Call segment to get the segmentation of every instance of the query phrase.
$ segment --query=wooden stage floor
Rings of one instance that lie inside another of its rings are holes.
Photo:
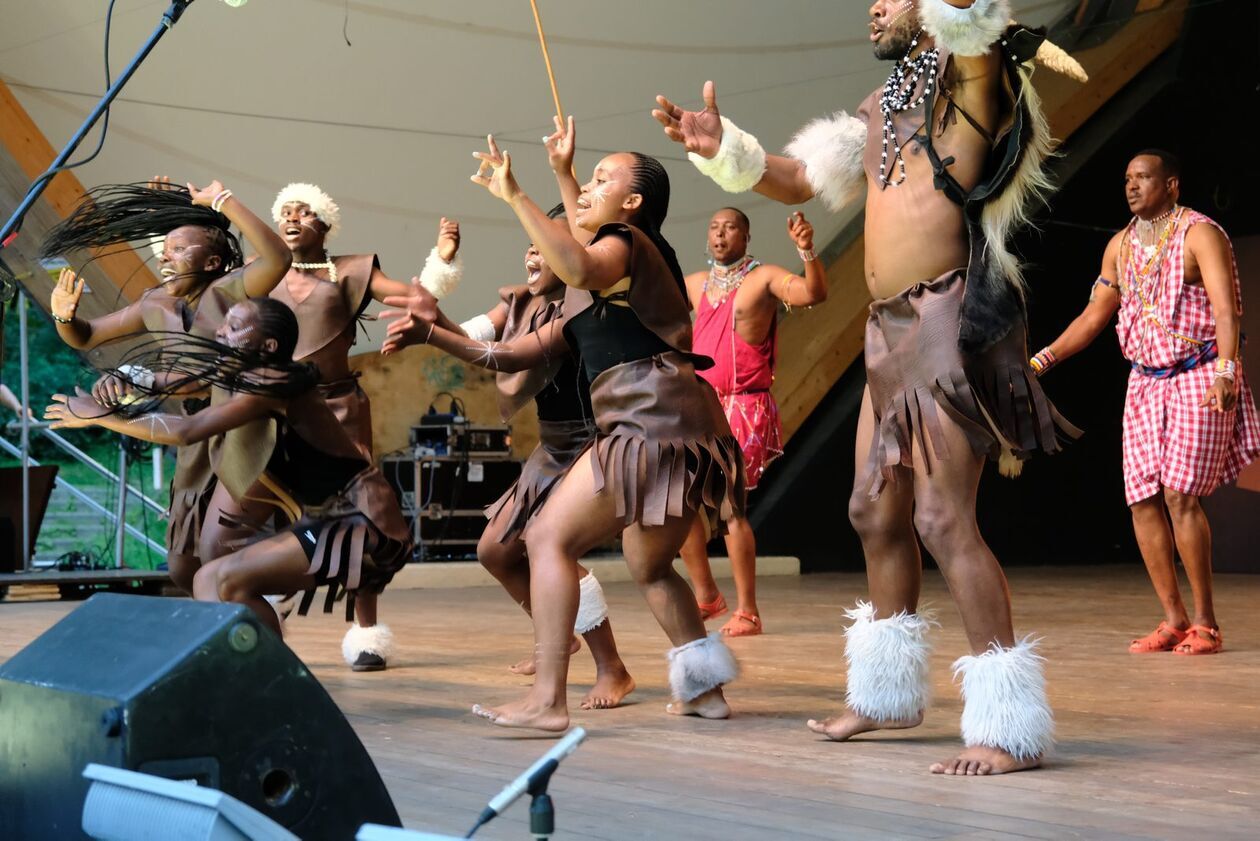
[[[860,575],[766,578],[760,595],[769,634],[733,642],[745,675],[727,691],[737,716],[724,723],[666,716],[664,638],[631,584],[606,585],[615,632],[639,688],[624,709],[573,714],[592,735],[553,779],[559,838],[743,839],[790,838],[863,839],[1256,839],[1260,801],[1260,577],[1218,576],[1218,601],[1227,652],[1214,658],[1127,654],[1127,641],[1157,624],[1156,603],[1140,567],[1094,569],[1021,569],[1010,572],[1019,632],[1042,634],[1059,734],[1058,749],[1044,770],[988,779],[932,777],[926,767],[956,749],[960,705],[948,666],[964,650],[960,622],[937,573],[927,574],[925,598],[939,606],[941,625],[932,662],[936,702],[920,729],[841,744],[823,742],[803,728],[803,721],[839,710],[843,689],[840,607],[864,593]],[[328,615],[291,621],[289,640],[348,716],[376,762],[408,827],[463,835],[489,797],[551,744],[493,727],[466,712],[473,702],[496,703],[522,692],[527,683],[504,670],[531,647],[527,620],[499,590],[472,589],[387,592],[381,607],[402,648],[385,673],[353,674],[339,658],[343,625]],[[75,606],[57,601],[0,604],[0,659],[7,658]],[[477,837],[506,839],[528,837],[524,799]],[[584,651],[575,657],[570,702],[575,705],[594,673]]]

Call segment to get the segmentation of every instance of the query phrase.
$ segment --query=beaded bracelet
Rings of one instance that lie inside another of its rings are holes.
[[[1029,363],[1036,374],[1039,377],[1057,363],[1057,358],[1050,348],[1046,347],[1033,356]]]
[[[228,198],[232,197],[233,193],[230,189],[223,189],[212,201],[210,207],[216,213],[221,212],[221,208]]]
[[[1233,382],[1236,380],[1237,366],[1236,360],[1222,358],[1218,358],[1216,362],[1215,373],[1218,378],[1227,379]]]
[[[812,248],[807,250],[798,248],[797,251],[798,255],[803,262],[817,261],[816,253]]]
[[[59,316],[54,312],[51,313],[53,320],[60,324],[71,324],[75,319],[75,315],[73,314],[68,318],[63,318]]]

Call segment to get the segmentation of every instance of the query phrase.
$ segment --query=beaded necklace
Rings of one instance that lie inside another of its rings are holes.
[[[710,303],[720,303],[726,300],[732,292],[737,291],[746,276],[753,270],[762,264],[750,255],[746,255],[740,260],[729,266],[724,266],[715,262],[710,268],[708,277],[704,285],[704,292],[707,296],[711,287],[719,292],[716,302],[710,297]]]
[[[324,268],[328,273],[330,282],[336,284],[338,277],[334,263],[331,257],[326,254],[326,261],[317,263],[303,263],[293,262],[290,267],[303,271],[316,271]]]
[[[906,56],[896,62],[880,96],[880,107],[883,117],[883,147],[880,166],[879,179],[884,186],[898,186],[906,180],[906,168],[901,146],[897,138],[893,120],[894,113],[909,111],[922,105],[937,82],[939,51],[936,47],[926,49],[912,60],[911,56],[918,45],[924,31],[920,30],[912,40]],[[888,176],[890,145],[893,152],[893,163],[899,168],[896,181]],[[920,79],[926,77],[923,93],[916,98],[914,92]]]

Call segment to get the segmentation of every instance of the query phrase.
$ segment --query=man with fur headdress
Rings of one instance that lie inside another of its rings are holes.
[[[918,726],[929,697],[929,618],[918,613],[922,566],[915,532],[936,559],[962,614],[972,653],[954,663],[962,679],[964,751],[930,769],[937,774],[985,775],[1036,767],[1052,743],[1053,722],[1035,642],[1015,639],[1005,578],[975,523],[976,490],[986,457],[995,459],[1009,476],[1034,450],[1057,451],[1061,434],[1078,435],[1052,408],[1028,366],[1020,267],[1006,241],[1049,185],[1042,167],[1052,144],[1029,74],[1043,37],[1011,23],[1007,0],[877,0],[870,8],[870,38],[876,58],[896,62],[886,84],[866,98],[853,117],[843,112],[812,121],[797,133],[782,156],[767,155],[755,138],[718,113],[713,83],[704,85],[705,110],[688,113],[661,96],[654,115],[671,139],[684,145],[697,167],[730,193],[754,190],[789,205],[817,197],[835,211],[865,193],[865,276],[873,298],[864,347],[868,381],[859,419],[855,487],[848,507],[867,559],[870,599],[849,612],[847,710],[809,727],[840,742],[862,732]]]

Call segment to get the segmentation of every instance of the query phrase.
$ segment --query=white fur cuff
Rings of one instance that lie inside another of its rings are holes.
[[[817,118],[800,129],[785,148],[785,154],[804,163],[806,176],[815,194],[833,212],[838,211],[858,196],[866,182],[863,159],[867,136],[867,124],[843,111],[839,111],[828,117]]]
[[[428,256],[420,276],[421,285],[437,298],[441,299],[453,292],[462,280],[463,268],[461,256],[457,253],[455,257],[450,263],[446,263],[439,255],[438,249],[435,245]]]
[[[354,665],[360,654],[365,653],[374,654],[387,661],[393,652],[393,635],[389,627],[381,623],[368,627],[363,627],[355,622],[344,636],[342,646],[343,656],[347,664]]]
[[[970,655],[959,658],[954,664],[955,678],[961,676],[964,705],[961,723],[962,735],[966,746],[998,747],[1021,761],[1043,756],[1053,744],[1054,723],[1046,692],[1043,668],[1044,659],[1036,653],[1037,641],[1026,638],[1013,647],[1004,649],[994,645],[982,655]]]
[[[859,601],[855,609],[845,611],[852,623],[845,631],[845,654],[848,665],[846,700],[848,707],[855,712],[878,721],[892,721],[912,718],[923,712],[931,698],[928,673],[930,646],[926,637],[932,621],[930,616],[900,612],[885,619],[874,619],[874,607],[869,603]]]
[[[992,45],[997,42],[1011,21],[1011,14],[1008,0],[977,0],[968,8],[958,8],[942,0],[919,0],[920,19],[925,31],[933,37],[936,45],[961,56],[978,56],[986,54]]]
[[[579,581],[579,602],[574,631],[579,635],[585,634],[597,628],[606,621],[608,614],[608,608],[601,586],[592,571]]]
[[[766,154],[756,137],[742,130],[726,117],[721,117],[723,135],[717,155],[711,159],[689,152],[688,157],[700,172],[710,178],[726,192],[741,193],[751,190],[761,179],[766,169]]]
[[[140,365],[134,364],[123,364],[117,370],[120,375],[129,382],[143,389],[152,389],[155,382],[155,375],[152,370]]]
[[[481,314],[459,325],[467,337],[474,341],[483,342],[494,341],[497,337],[494,323],[487,315]]]
[[[732,681],[738,676],[739,666],[733,654],[721,639],[720,632],[707,636],[670,650],[667,655],[669,663],[669,681],[674,698],[685,702],[693,700],[703,694]]]

